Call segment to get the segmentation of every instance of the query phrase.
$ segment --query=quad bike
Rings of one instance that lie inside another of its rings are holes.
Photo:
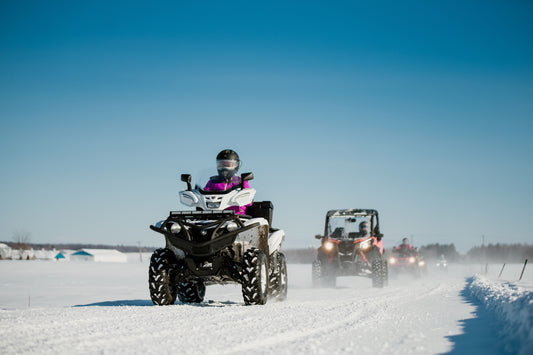
[[[415,249],[412,250],[408,249],[394,249],[391,256],[388,261],[388,263],[390,266],[391,276],[395,276],[402,273],[409,274],[417,278],[426,273],[427,269],[426,263],[422,255]]]
[[[171,211],[169,217],[149,228],[165,236],[166,248],[157,249],[152,255],[149,270],[149,287],[151,299],[155,305],[173,305],[177,297],[181,303],[198,303],[203,301],[207,285],[216,284],[238,283],[242,285],[242,294],[246,305],[266,304],[268,298],[285,299],[287,294],[287,270],[285,257],[281,250],[281,244],[285,237],[285,231],[271,228],[273,205],[270,201],[254,202],[255,188],[244,188],[244,182],[253,179],[253,173],[243,173],[241,177],[241,184],[227,191],[206,191],[198,187],[191,189],[191,176],[187,174],[181,175],[181,180],[187,183],[187,189],[179,193],[181,203],[189,207],[196,207],[196,211]],[[243,206],[248,205],[246,209],[247,215],[240,215],[226,208],[233,206]]]
[[[324,236],[316,235],[316,239],[321,239],[321,245],[318,249],[316,259],[312,265],[312,278],[314,287],[335,287],[337,276],[362,276],[371,278],[373,287],[381,288],[387,285],[388,279],[388,273],[387,262],[384,257],[381,240],[383,236],[379,230],[378,211],[369,209],[344,209],[327,211]],[[370,233],[361,233],[357,227],[363,222],[370,224]]]
[[[435,265],[437,269],[442,271],[447,272],[448,264],[448,263],[444,255],[441,254]]]

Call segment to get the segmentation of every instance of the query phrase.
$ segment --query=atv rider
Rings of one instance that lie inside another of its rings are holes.
[[[408,255],[413,254],[413,248],[409,243],[408,238],[404,237],[402,240],[402,244],[401,244],[395,249],[401,254],[403,254]]]
[[[207,191],[225,191],[241,184],[241,177],[237,175],[238,170],[240,166],[240,160],[238,154],[234,151],[230,149],[225,149],[218,154],[216,158],[216,163],[218,175],[211,177],[204,188]],[[251,205],[246,205],[244,206],[233,206],[226,208],[229,210],[233,210],[237,214],[245,214],[246,207]],[[250,188],[248,181],[244,181],[244,188]]]
[[[365,238],[369,236],[370,236],[370,230],[369,223],[368,221],[364,221],[359,224],[359,237],[361,238]],[[381,238],[377,238],[374,236],[372,236],[373,241],[373,245],[377,246],[380,250],[380,253],[383,254],[383,242]]]

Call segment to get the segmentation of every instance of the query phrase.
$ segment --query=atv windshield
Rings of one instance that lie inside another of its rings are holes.
[[[328,237],[332,238],[341,239],[353,239],[365,237],[370,235],[370,218],[365,216],[333,216],[329,218],[327,229],[327,233]],[[367,222],[367,232],[365,233],[361,232],[359,227],[362,222]]]

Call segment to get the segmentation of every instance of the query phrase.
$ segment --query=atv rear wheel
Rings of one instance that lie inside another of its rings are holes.
[[[180,302],[185,303],[201,303],[204,299],[206,288],[204,282],[200,280],[192,281],[182,282],[178,284],[178,297]]]
[[[177,288],[175,280],[175,271],[172,266],[176,261],[175,256],[170,249],[163,248],[155,250],[151,257],[149,269],[149,288],[152,301],[155,305],[171,305],[175,302],[177,294]]]
[[[276,297],[280,301],[285,299],[287,295],[287,272],[286,259],[283,253],[275,252],[271,258],[271,265],[272,271],[270,274],[269,287],[271,296]]]
[[[265,304],[267,301],[269,288],[268,283],[269,279],[267,261],[267,257],[262,250],[255,248],[249,248],[244,254],[243,258],[242,277],[243,277],[242,290],[243,298],[246,305],[250,305]]]

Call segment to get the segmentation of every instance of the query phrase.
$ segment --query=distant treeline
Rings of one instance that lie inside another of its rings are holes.
[[[419,248],[420,253],[424,256],[424,258],[428,260],[432,260],[437,259],[443,256],[450,262],[459,261],[461,257],[459,253],[457,252],[454,244],[441,244],[437,243],[435,244],[431,244],[423,246]]]
[[[486,262],[490,263],[495,262],[510,263],[514,262],[519,263],[523,262],[527,259],[533,262],[533,245],[519,244],[488,244],[487,246],[470,248],[466,255],[466,259],[469,261],[482,262]]]
[[[316,248],[312,247],[302,249],[284,249],[283,252],[285,255],[288,263],[299,264],[311,264],[316,258]]]
[[[54,249],[59,250],[68,250],[91,249],[115,249],[119,251],[127,253],[132,252],[152,252],[158,248],[154,247],[145,247],[120,245],[89,244],[73,243],[56,244],[52,243],[43,244],[31,243],[26,243],[22,247],[20,243],[12,242],[0,242],[5,244],[14,249],[30,249],[39,250],[43,249],[50,250]]]

